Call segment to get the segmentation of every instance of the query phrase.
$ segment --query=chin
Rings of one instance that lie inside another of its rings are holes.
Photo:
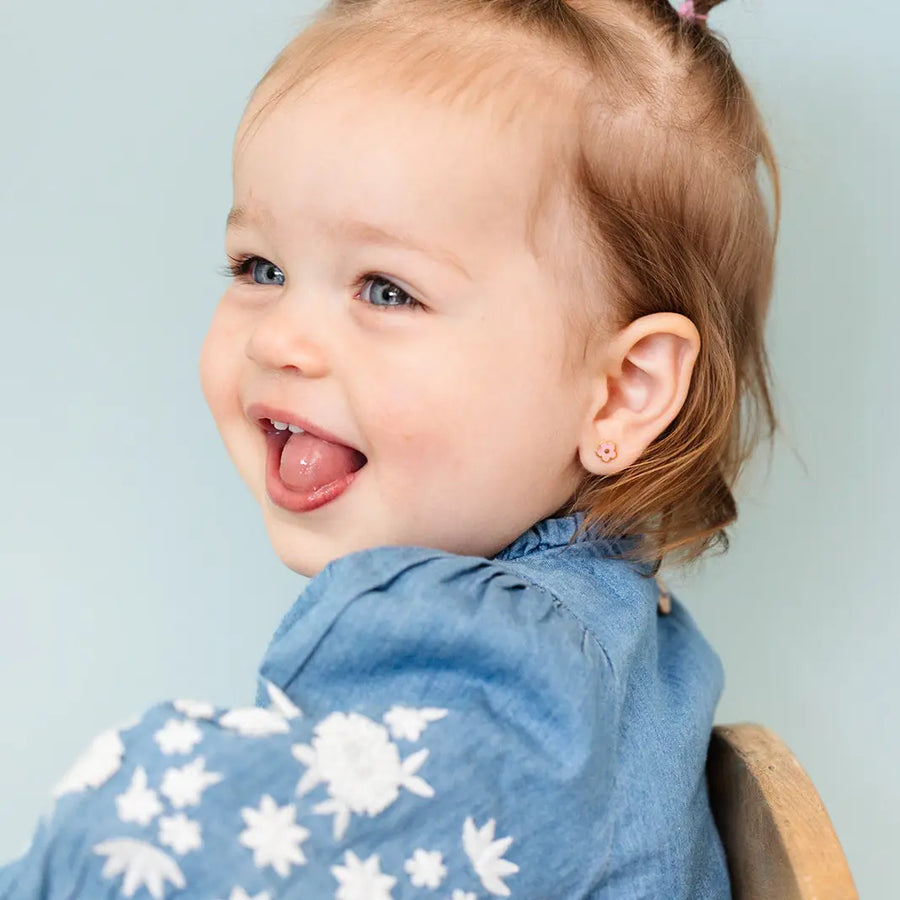
[[[319,574],[326,565],[339,555],[322,548],[315,548],[316,541],[314,536],[298,533],[281,522],[271,520],[266,518],[266,526],[271,546],[279,560],[290,570],[303,577],[312,578]]]

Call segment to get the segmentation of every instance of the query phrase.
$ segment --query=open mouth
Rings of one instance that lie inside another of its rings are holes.
[[[293,512],[308,512],[334,500],[348,488],[368,461],[367,457],[359,451],[347,445],[326,440],[300,428],[268,419],[260,419],[259,424],[265,434],[267,446],[266,473],[266,487],[270,498],[276,505]]]
[[[265,418],[259,420],[259,424],[266,435],[268,441],[274,442],[279,446],[279,450],[283,450],[285,446],[294,434],[304,434],[309,437],[302,439],[307,445],[312,441],[320,441],[350,452],[354,457],[351,465],[352,471],[357,471],[367,463],[369,459],[362,452],[351,446],[323,438],[311,432],[306,431],[298,426],[293,424],[278,422]]]

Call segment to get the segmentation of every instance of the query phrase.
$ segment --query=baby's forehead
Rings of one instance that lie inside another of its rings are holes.
[[[442,98],[432,96],[425,86],[405,85],[365,78],[355,69],[349,67],[330,70],[311,81],[287,82],[282,79],[262,84],[248,105],[236,135],[236,151],[270,115],[309,117],[315,121],[317,131],[337,126],[363,122],[371,127],[372,119],[383,119],[398,133],[398,140],[415,133],[429,131],[450,142],[476,140],[484,153],[508,150],[511,144],[523,150],[536,151],[545,141],[549,125],[535,105],[528,115],[523,115],[513,98],[499,95],[479,101],[464,97]]]
[[[518,127],[516,122],[498,123],[488,109],[437,102],[413,90],[402,90],[386,84],[365,85],[357,73],[340,71],[279,96],[280,84],[267,85],[254,97],[243,119],[235,143],[235,191],[257,192],[254,182],[260,174],[271,180],[275,166],[285,170],[281,191],[297,197],[317,195],[319,189],[328,184],[334,203],[353,205],[355,197],[379,207],[394,203],[413,220],[434,214],[458,221],[471,220],[474,227],[502,229],[530,244],[539,195],[543,198],[547,173],[546,132],[533,123],[531,129]]]

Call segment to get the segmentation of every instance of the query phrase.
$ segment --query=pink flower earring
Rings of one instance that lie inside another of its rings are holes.
[[[604,462],[609,462],[617,458],[617,451],[616,444],[613,442],[607,441],[600,444],[596,451],[596,455]]]

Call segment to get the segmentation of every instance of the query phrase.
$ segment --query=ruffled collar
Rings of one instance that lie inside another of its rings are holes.
[[[537,552],[567,546],[586,517],[584,511],[577,511],[571,515],[545,518],[531,527],[493,557],[498,560],[517,560]],[[601,536],[596,525],[579,534],[573,545],[589,542],[594,545],[593,549],[600,555],[605,556],[617,555],[635,545],[637,538],[624,536],[615,539]]]
[[[585,513],[580,511],[568,516],[551,516],[536,523],[493,557],[495,559],[514,560],[544,550],[550,550],[567,545],[585,518]],[[586,541],[598,541],[611,547],[611,542],[605,538],[600,537],[595,526],[594,528],[581,533],[573,543],[577,544]]]

